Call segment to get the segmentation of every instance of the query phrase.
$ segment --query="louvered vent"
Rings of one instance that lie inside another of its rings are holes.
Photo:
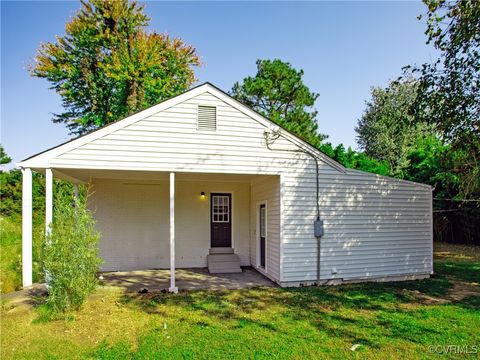
[[[198,105],[197,124],[197,130],[206,131],[216,131],[216,107],[212,106],[206,106]]]

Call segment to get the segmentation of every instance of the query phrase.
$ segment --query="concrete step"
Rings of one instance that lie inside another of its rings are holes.
[[[239,261],[239,258],[237,254],[210,254],[212,255],[207,255],[207,260],[211,262],[211,263],[226,262],[234,262],[234,263]]]
[[[240,265],[240,260],[237,254],[211,254],[207,255],[207,259],[208,269],[210,273],[237,273],[242,272]]]
[[[234,253],[234,249],[230,247],[213,247],[215,248],[210,248],[209,253],[212,254],[232,254]]]

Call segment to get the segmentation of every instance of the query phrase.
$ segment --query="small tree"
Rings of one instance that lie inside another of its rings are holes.
[[[52,306],[54,311],[64,311],[72,309],[77,309],[82,305],[86,298],[95,288],[97,284],[97,274],[101,261],[98,255],[98,243],[101,235],[95,228],[95,222],[91,213],[87,206],[87,194],[73,199],[63,189],[59,189],[55,203],[53,222],[44,242],[43,251],[44,270],[46,275],[49,291],[48,303]]]

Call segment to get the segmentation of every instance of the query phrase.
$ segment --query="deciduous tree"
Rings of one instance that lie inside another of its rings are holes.
[[[80,134],[120,119],[188,89],[195,80],[193,67],[200,65],[199,58],[194,48],[178,38],[172,38],[165,34],[152,33],[145,31],[150,19],[144,14],[143,7],[127,0],[83,0],[81,9],[66,26],[66,34],[56,38],[56,42],[48,42],[41,45],[30,71],[33,76],[47,79],[61,97],[65,112],[54,115],[53,122],[65,123],[72,133]]]
[[[445,140],[452,144],[451,149],[454,153],[456,173],[461,177],[460,185],[462,193],[466,196],[472,196],[480,194],[480,2],[475,0],[446,1],[442,0],[423,0],[429,9],[426,16],[427,26],[426,34],[428,38],[427,43],[432,44],[440,53],[439,58],[433,63],[427,63],[420,66],[409,66],[405,68],[407,76],[418,75],[419,83],[419,95],[414,108],[416,116],[436,125],[441,132]]]
[[[355,130],[357,134],[357,141],[361,149],[365,151],[365,154],[381,161],[386,161],[390,166],[393,176],[403,177],[409,164],[408,154],[415,148],[418,141],[434,132],[432,126],[423,121],[418,121],[411,113],[411,108],[416,100],[418,86],[413,78],[400,82],[392,82],[387,88],[373,87],[371,93],[372,99],[366,103],[366,109],[361,117]]]

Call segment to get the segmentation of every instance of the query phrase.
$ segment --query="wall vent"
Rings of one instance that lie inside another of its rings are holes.
[[[199,105],[197,115],[197,130],[204,131],[216,131],[216,106],[207,106]]]

